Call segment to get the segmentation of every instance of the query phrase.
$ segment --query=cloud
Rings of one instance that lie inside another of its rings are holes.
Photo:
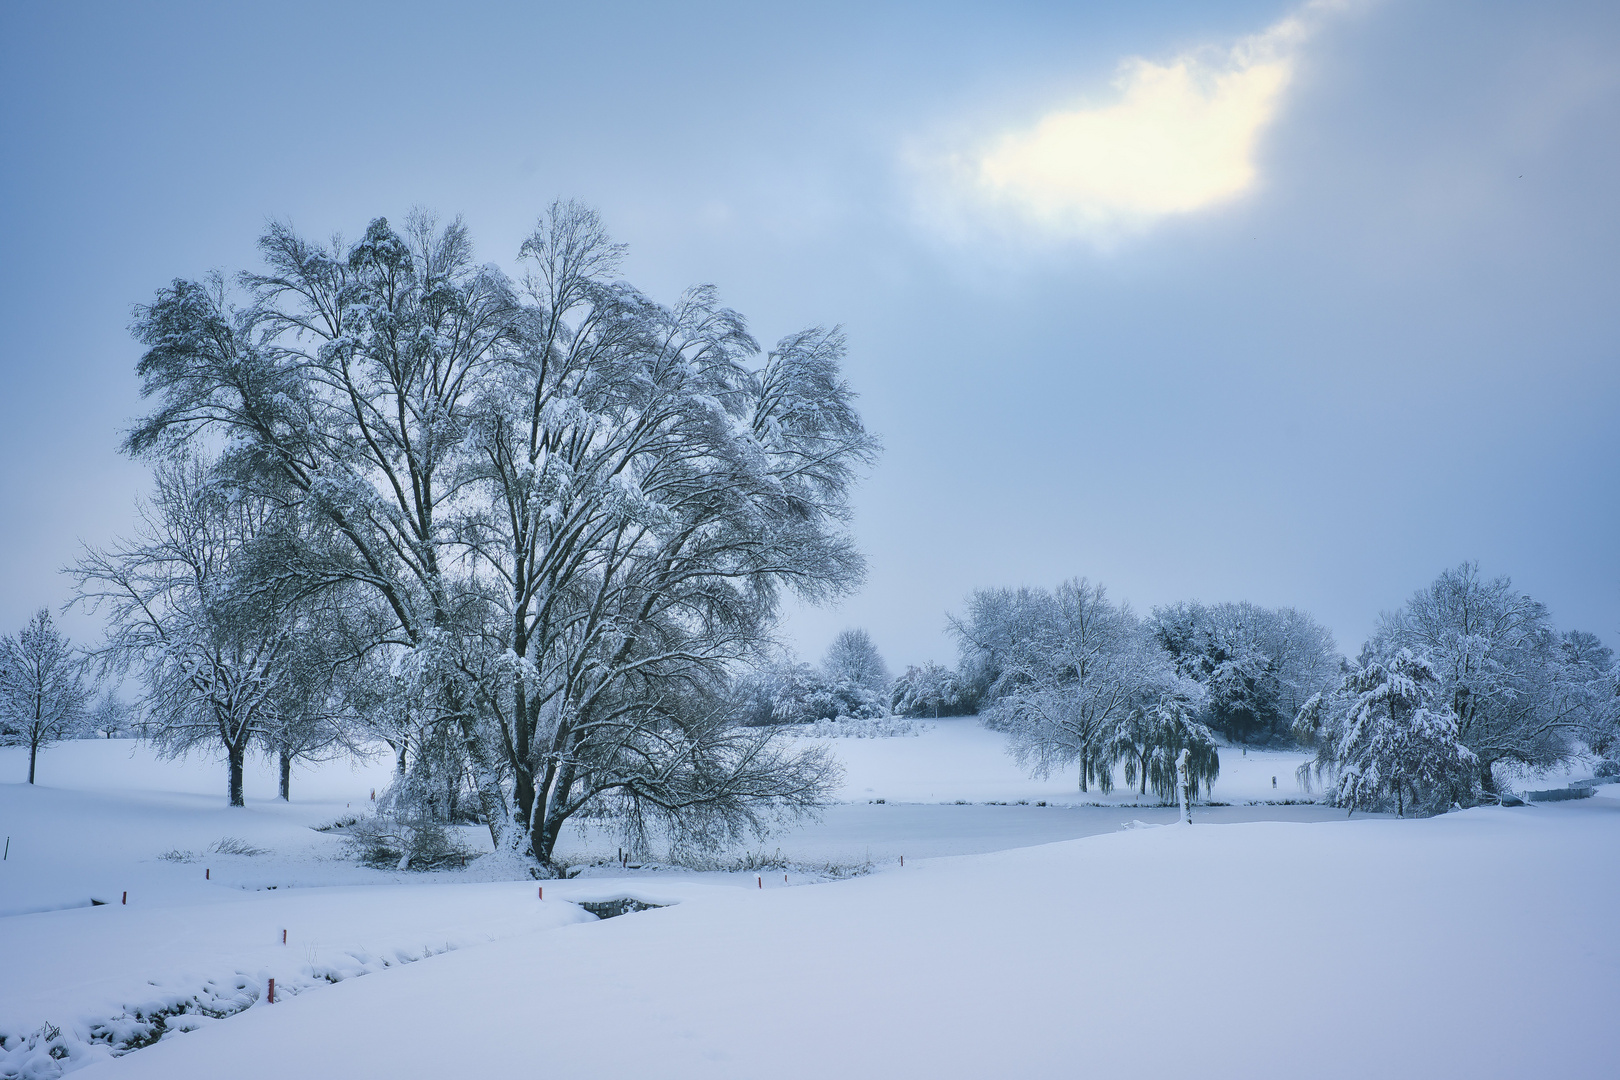
[[[1259,181],[1258,152],[1263,136],[1277,116],[1296,73],[1299,48],[1312,31],[1313,15],[1330,5],[1316,2],[1262,31],[1229,45],[1200,47],[1160,62],[1135,56],[1121,61],[1110,100],[1080,102],[1052,110],[1023,130],[997,132],[935,164],[934,172],[949,176],[962,210],[1007,214],[1050,235],[1084,238],[1106,243],[1172,215],[1193,213],[1226,203],[1254,189]]]

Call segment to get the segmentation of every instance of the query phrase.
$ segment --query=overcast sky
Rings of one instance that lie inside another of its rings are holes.
[[[467,219],[483,259],[511,268],[522,236],[555,196],[590,201],[630,250],[626,278],[665,300],[690,283],[713,282],[765,342],[805,325],[843,323],[849,336],[848,376],[887,450],[857,496],[856,534],[870,561],[866,587],[835,608],[792,612],[786,632],[810,658],[843,626],[868,627],[892,666],[955,656],[943,620],[973,587],[1092,577],[1140,609],[1176,599],[1249,600],[1310,610],[1353,652],[1378,617],[1447,567],[1471,558],[1548,603],[1558,624],[1620,640],[1620,6],[1611,3],[1101,3],[885,6],[694,5],[4,5],[0,26],[0,632],[71,595],[58,567],[127,527],[146,470],[117,455],[121,432],[140,411],[129,309],[174,277],[253,266],[255,237],[270,218],[322,237],[423,206]]]

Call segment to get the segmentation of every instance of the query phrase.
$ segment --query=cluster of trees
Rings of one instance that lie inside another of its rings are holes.
[[[807,723],[848,718],[871,719],[890,713],[889,696],[892,681],[887,667],[869,634],[864,629],[847,629],[834,638],[820,666],[783,659],[741,679],[736,688],[739,716],[743,724],[754,726]]]
[[[1303,704],[1339,676],[1340,658],[1332,633],[1304,613],[1292,608],[1268,609],[1247,602],[1206,605],[1192,601],[1155,608],[1148,622],[1156,642],[1171,659],[1178,673],[1198,682],[1204,690],[1202,721],[1233,741],[1254,744],[1288,743],[1292,722]]]
[[[1354,663],[1340,656],[1331,633],[1302,611],[1243,603],[1165,605],[1143,618],[1109,599],[1102,586],[1078,578],[1055,588],[978,589],[949,624],[961,647],[956,670],[932,664],[912,668],[895,684],[893,705],[910,716],[978,712],[988,726],[1008,732],[1013,753],[1037,775],[1074,767],[1081,790],[1110,790],[1119,772],[1142,793],[1174,794],[1176,755],[1188,749],[1195,779],[1206,788],[1219,773],[1216,734],[1236,743],[1304,747],[1316,752],[1299,779],[1325,785],[1329,802],[1348,808],[1426,811],[1499,799],[1506,769],[1545,769],[1587,750],[1605,756],[1620,746],[1620,666],[1595,634],[1557,631],[1543,604],[1516,591],[1507,577],[1485,578],[1474,563],[1447,570],[1395,612],[1385,615]]]
[[[398,756],[395,802],[485,821],[498,848],[549,863],[562,824],[577,814],[611,818],[636,833],[662,823],[680,843],[711,844],[821,802],[837,768],[822,752],[737,723],[735,675],[757,663],[784,595],[820,600],[853,587],[864,568],[846,530],[850,485],[877,452],[839,372],[845,343],[837,330],[805,329],[763,353],[738,315],[701,287],[663,306],[617,277],[622,254],[589,208],[556,203],[522,246],[520,277],[475,262],[466,229],[415,214],[400,231],[379,218],[356,243],[316,244],[277,224],[259,241],[266,268],[231,279],[176,280],[136,315],[143,391],[156,405],[128,436],[127,450],[156,464],[157,482],[137,536],[85,556],[74,570],[85,601],[110,616],[103,665],[139,676],[146,724],[172,750],[210,740],[230,760],[230,799],[240,803],[241,755],[257,741],[290,762],[358,737],[388,741]],[[878,694],[880,668],[849,678]]]
[[[1395,611],[1383,616],[1374,635],[1334,687],[1311,697],[1300,710],[1293,728],[1298,741],[1317,752],[1300,777],[1326,780],[1331,801],[1345,808],[1431,811],[1498,798],[1502,782],[1501,768],[1539,769],[1559,764],[1584,748],[1601,755],[1611,752],[1620,738],[1620,667],[1595,635],[1580,631],[1558,632],[1543,604],[1515,590],[1509,577],[1485,578],[1474,563],[1448,570]]]
[[[1181,670],[1156,637],[1155,626],[1109,598],[1104,587],[1081,578],[1068,581],[1051,590],[1035,588],[977,590],[968,599],[965,612],[949,621],[963,653],[957,682],[980,700],[985,725],[1008,733],[1013,755],[1039,776],[1063,768],[1076,768],[1080,791],[1113,789],[1116,768],[1122,765],[1127,783],[1169,799],[1175,793],[1177,756],[1188,750],[1192,782],[1207,790],[1220,771],[1215,735],[1199,717],[1208,697],[1203,684]]]

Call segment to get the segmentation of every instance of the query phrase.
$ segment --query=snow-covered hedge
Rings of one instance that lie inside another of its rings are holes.
[[[807,724],[786,725],[783,730],[794,736],[810,738],[884,738],[918,736],[929,726],[907,718],[891,716],[872,718],[859,718],[844,716],[832,720],[824,719]]]

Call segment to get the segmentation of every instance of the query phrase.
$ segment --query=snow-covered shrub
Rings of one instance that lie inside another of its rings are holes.
[[[429,870],[464,865],[469,854],[456,837],[440,823],[428,819],[404,820],[377,815],[362,818],[345,831],[345,840],[352,855],[360,862],[378,869]]]
[[[1620,777],[1620,762],[1612,760],[1604,760],[1597,765],[1594,771],[1594,776],[1598,778],[1609,778]]]
[[[883,694],[851,679],[833,679],[821,670],[806,664],[781,663],[740,680],[735,692],[739,702],[737,709],[740,721],[746,725],[801,724],[845,716],[866,719],[884,716],[889,712]]]
[[[1535,791],[1527,791],[1523,793],[1524,797],[1533,802],[1552,802],[1578,800],[1593,797],[1596,793],[1596,788],[1592,786],[1571,785],[1570,787]]]
[[[794,725],[786,729],[786,733],[797,737],[818,738],[884,738],[918,736],[927,727],[910,719],[890,716],[874,718],[862,718],[842,716],[832,719],[822,719],[806,724]]]

